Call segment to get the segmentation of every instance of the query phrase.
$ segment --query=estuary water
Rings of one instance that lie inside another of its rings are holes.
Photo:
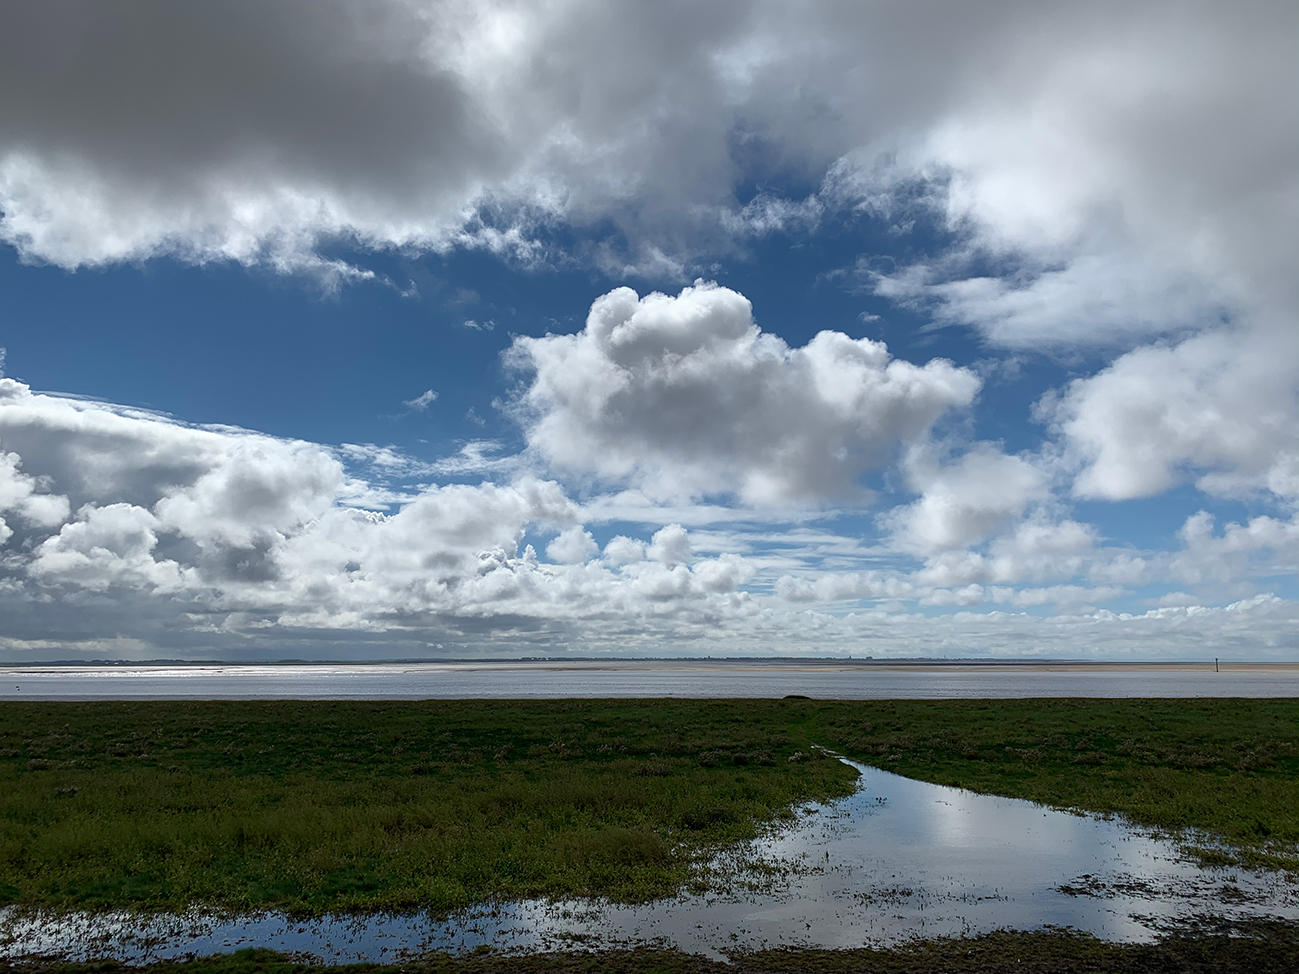
[[[621,697],[781,697],[792,693],[830,699],[1094,697],[1299,697],[1299,663],[1223,664],[1216,672],[1214,663],[928,663],[857,660],[767,661],[741,660],[614,660],[606,661],[536,661],[331,664],[0,666],[0,699],[379,699]]]
[[[434,951],[462,952],[486,945],[503,951],[582,950],[638,945],[669,946],[714,957],[774,946],[845,947],[892,944],[917,936],[968,935],[1000,928],[1074,927],[1114,941],[1148,941],[1170,923],[1198,915],[1237,919],[1273,916],[1299,920],[1299,889],[1280,874],[1198,866],[1181,853],[1177,841],[1132,828],[1116,820],[1073,814],[1025,802],[923,783],[854,763],[860,774],[858,790],[846,799],[799,809],[796,823],[719,855],[703,868],[709,891],[630,906],[597,901],[533,901],[497,903],[441,920],[427,915],[335,916],[300,922],[273,912],[233,918],[196,913],[147,917],[119,914],[57,916],[0,909],[0,957],[42,956],[78,960],[107,956],[129,962],[267,947],[331,963],[401,960]]]

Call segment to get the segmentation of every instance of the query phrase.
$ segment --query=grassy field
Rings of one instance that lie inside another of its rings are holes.
[[[916,778],[1131,817],[1150,826],[1202,828],[1232,843],[1233,849],[1204,855],[1299,868],[1299,701],[897,701],[846,703],[811,701],[573,701],[5,703],[0,709],[0,900],[53,906],[174,908],[197,902],[226,908],[277,907],[299,912],[417,908],[444,910],[494,897],[597,895],[632,901],[666,894],[692,882],[692,863],[709,848],[748,837],[801,801],[847,794],[854,772],[837,762],[815,758],[814,743]]]
[[[855,772],[835,761],[819,759],[804,739],[785,730],[796,708],[752,702],[172,702],[0,705],[0,899],[58,906],[171,908],[200,903],[235,909],[278,907],[297,912],[423,908],[444,910],[491,898],[578,894],[640,900],[672,892],[690,880],[692,859],[706,849],[752,836],[760,824],[788,814],[792,803],[850,793]]]

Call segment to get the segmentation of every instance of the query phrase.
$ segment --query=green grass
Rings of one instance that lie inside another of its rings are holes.
[[[832,760],[788,760],[812,752],[805,738],[785,732],[782,704],[745,702],[452,702],[185,702],[0,704],[0,900],[48,906],[176,908],[197,903],[232,909],[275,907],[297,912],[423,908],[441,911],[496,897],[595,895],[633,902],[674,892],[691,879],[693,861],[707,849],[746,838],[800,801],[850,793],[855,772]]]
[[[1204,856],[1299,870],[1299,701],[871,701],[657,701],[0,703],[0,902],[61,907],[174,909],[196,903],[231,909],[274,907],[301,913],[419,908],[441,911],[497,897],[592,895],[632,901],[668,894],[699,879],[692,866],[710,849],[751,836],[801,801],[847,794],[855,773],[834,760],[789,760],[819,743],[878,766],[917,778],[1094,811],[1122,813],[1137,822],[1164,828],[1196,827],[1231,844]]]

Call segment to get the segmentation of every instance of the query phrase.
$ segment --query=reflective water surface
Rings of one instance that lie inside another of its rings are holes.
[[[610,660],[606,661],[508,661],[473,663],[310,664],[0,666],[0,699],[244,699],[261,698],[371,699],[613,697],[778,697],[793,693],[835,699],[1092,697],[1299,697],[1299,663],[1224,664],[1217,672],[1213,663],[934,663],[851,660]]]
[[[662,945],[715,956],[777,945],[839,947],[888,944],[915,936],[962,935],[1004,927],[1071,926],[1111,940],[1149,940],[1164,921],[1198,915],[1299,918],[1299,887],[1280,874],[1198,867],[1179,854],[1176,842],[1137,831],[1116,821],[1052,810],[1023,801],[980,795],[911,780],[857,764],[861,787],[849,799],[800,809],[797,823],[713,859],[707,866],[710,891],[630,907],[594,901],[504,903],[471,911],[444,921],[425,916],[331,917],[302,923],[273,913],[233,919],[201,914],[140,918],[125,914],[56,916],[0,910],[0,956],[57,955],[70,959],[110,956],[133,962],[262,946],[332,962],[395,959],[435,950],[462,951],[484,944],[511,951]]]

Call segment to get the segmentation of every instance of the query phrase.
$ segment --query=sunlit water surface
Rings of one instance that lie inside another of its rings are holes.
[[[1214,664],[1095,664],[991,663],[928,664],[855,661],[609,661],[459,663],[43,666],[0,667],[0,699],[251,699],[255,698],[364,699],[624,697],[779,697],[790,694],[839,699],[1090,697],[1299,697],[1299,664],[1233,664],[1215,672]]]
[[[0,956],[46,955],[75,960],[109,956],[128,961],[217,953],[255,946],[302,954],[329,963],[392,960],[437,950],[458,952],[484,945],[507,951],[602,948],[632,945],[668,946],[713,956],[772,946],[846,947],[895,943],[915,936],[964,935],[1005,927],[1069,926],[1112,940],[1149,940],[1167,922],[1201,914],[1232,918],[1277,917],[1299,920],[1299,896],[1282,874],[1199,867],[1180,854],[1176,842],[1137,831],[1114,820],[1070,814],[1025,802],[923,783],[853,763],[861,774],[858,791],[849,798],[800,810],[797,823],[726,853],[707,865],[710,891],[630,907],[595,901],[501,903],[442,920],[426,916],[329,917],[300,923],[275,912],[229,919],[200,913],[144,918],[123,914],[64,916],[0,910]]]

